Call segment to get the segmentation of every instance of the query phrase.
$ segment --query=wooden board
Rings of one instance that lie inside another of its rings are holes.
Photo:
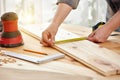
[[[96,44],[86,40],[81,41],[73,42],[61,44],[54,44],[56,45],[52,47],[72,57],[82,63],[86,65],[92,69],[102,74],[103,75],[107,76],[111,75],[120,74],[120,62],[119,64],[120,59],[120,55],[119,55],[116,53]],[[34,24],[33,26],[29,26],[29,30],[27,27],[23,27],[22,30],[26,33],[36,38],[36,39],[40,39],[41,35],[41,34],[44,29],[42,29],[42,26],[37,27],[36,28]],[[56,39],[57,41],[63,39],[61,40],[67,39],[79,37],[81,37],[77,35],[64,30],[59,29],[58,33],[56,33],[60,35],[56,35]],[[32,29],[34,30],[30,30],[30,28]],[[64,37],[63,35],[64,33]],[[35,28],[32,28],[33,27]]]
[[[72,75],[68,74],[58,73],[53,72],[43,71],[29,70],[14,69],[12,68],[4,68],[0,67],[0,80],[17,80],[15,79],[20,80],[57,80],[55,79],[60,80],[75,80],[73,79],[80,80],[92,80],[92,78],[84,76]]]
[[[35,38],[40,40],[41,36],[42,36],[42,32],[47,28],[48,24],[42,25],[37,24],[33,25],[27,25],[23,27],[19,27],[20,29],[21,30],[26,33],[30,35]],[[57,33],[55,37],[55,39],[56,41],[63,40],[67,39],[78,38],[79,36],[68,31],[61,28],[60,28]],[[66,36],[63,36],[64,35]]]
[[[67,43],[61,44],[55,44],[54,48],[61,51],[70,56],[81,62],[94,70],[95,70],[100,73],[106,76],[117,74],[119,74],[120,68],[120,62],[119,64],[120,59],[120,55],[119,55],[116,53],[100,46],[94,43],[87,40],[82,40],[84,41],[79,41]]]

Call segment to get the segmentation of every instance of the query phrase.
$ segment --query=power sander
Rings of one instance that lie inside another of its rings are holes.
[[[24,44],[23,41],[22,36],[19,30],[18,29],[18,17],[16,13],[12,12],[9,12],[5,13],[1,16],[2,28],[0,35],[0,46],[3,47],[10,47],[8,48],[12,47],[15,47],[20,46]]]

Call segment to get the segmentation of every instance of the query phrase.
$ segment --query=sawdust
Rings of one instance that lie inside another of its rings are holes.
[[[3,53],[1,47],[0,50],[0,66],[5,65],[3,64],[14,63],[16,62],[16,59],[10,57],[4,54],[4,51]]]

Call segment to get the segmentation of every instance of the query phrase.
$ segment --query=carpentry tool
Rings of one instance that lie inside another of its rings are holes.
[[[5,47],[15,47],[23,45],[23,41],[20,31],[18,29],[18,24],[17,26],[18,19],[17,14],[13,12],[9,12],[7,13],[6,13],[1,16],[1,20],[3,27],[2,31],[0,35],[0,46]]]
[[[61,58],[62,58],[66,55],[58,53],[53,55],[47,56],[42,58],[30,56],[28,55],[17,53],[10,51],[2,50],[3,54],[13,57],[17,58],[31,62],[36,63],[36,64],[43,63],[53,60]]]
[[[46,53],[33,50],[23,48],[25,49],[22,50],[29,52],[37,53],[40,54],[45,55],[49,55]]]
[[[104,26],[105,22],[100,22],[98,23],[92,27],[92,31],[94,31],[98,28],[100,28],[103,24]],[[120,34],[112,34],[109,36],[119,36]]]
[[[72,42],[76,41],[85,40],[88,38],[86,37],[80,37],[78,38],[67,39],[63,40],[55,41],[55,44],[61,43]],[[92,31],[93,31],[105,24],[105,22],[100,22],[98,23],[92,27]]]
[[[0,32],[2,32],[2,27],[3,29],[2,23],[0,20]]]
[[[101,26],[105,24],[105,22],[100,22],[98,23],[92,27],[92,31],[96,30],[96,29],[101,27]]]
[[[67,39],[63,40],[55,41],[55,44],[61,43],[74,42],[75,41],[86,40],[87,37],[78,37],[80,38],[75,38]]]

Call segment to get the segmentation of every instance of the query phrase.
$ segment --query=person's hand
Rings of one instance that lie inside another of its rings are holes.
[[[95,42],[105,42],[111,33],[113,31],[117,29],[120,25],[120,10],[118,10],[113,16],[110,20],[109,18],[109,21],[101,27],[96,30],[88,36],[88,40]]]
[[[55,36],[58,30],[58,28],[53,25],[50,25],[47,29],[42,32],[42,37],[40,41],[41,44],[43,44],[43,46],[53,46],[54,44]]]
[[[103,27],[99,28],[93,32],[88,36],[88,40],[92,41],[93,42],[105,42],[108,38],[111,32],[111,30],[106,27],[108,26],[101,26]]]

